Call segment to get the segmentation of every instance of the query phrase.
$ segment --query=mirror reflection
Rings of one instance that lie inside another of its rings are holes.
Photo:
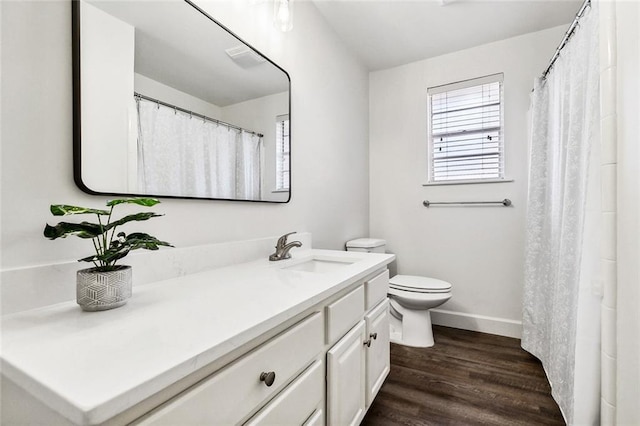
[[[74,17],[76,50],[76,91],[75,180],[82,189],[91,193],[145,195],[175,197],[282,202],[289,201],[290,160],[289,155],[289,78],[286,72],[226,30],[187,1],[105,1],[81,0],[74,3]]]

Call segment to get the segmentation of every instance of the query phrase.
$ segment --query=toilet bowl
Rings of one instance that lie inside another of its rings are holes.
[[[390,340],[395,343],[415,347],[430,347],[434,345],[430,309],[441,305],[452,297],[451,284],[444,281],[428,277],[404,275],[396,275],[389,280],[388,296],[391,314],[390,323]],[[362,238],[346,242],[347,251],[385,253],[386,240],[369,238]]]
[[[392,342],[415,347],[430,347],[434,345],[430,309],[441,305],[452,297],[451,287],[450,283],[432,278],[418,276],[396,275],[390,279],[390,287],[388,293],[391,314],[390,329],[390,338]]]

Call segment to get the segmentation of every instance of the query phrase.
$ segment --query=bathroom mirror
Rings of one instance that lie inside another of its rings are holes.
[[[290,79],[285,71],[237,37],[188,0],[154,1],[74,0],[73,5],[74,70],[74,180],[82,190],[92,194],[145,196],[275,202],[288,202],[290,198],[290,140]]]

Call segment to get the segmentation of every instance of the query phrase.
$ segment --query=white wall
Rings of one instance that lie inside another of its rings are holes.
[[[88,3],[81,2],[81,20],[88,24],[81,27],[82,46],[81,51],[81,59],[84,71],[81,75],[81,90],[83,97],[81,114],[83,118],[82,180],[85,185],[94,191],[105,192],[119,187],[121,192],[127,192],[129,183],[127,167],[129,163],[129,145],[130,133],[135,128],[133,120],[135,110],[132,95],[134,84],[133,68],[134,64],[135,31],[132,26],[108,14]]]
[[[527,180],[527,114],[533,81],[543,70],[567,27],[562,26],[453,53],[370,74],[370,236],[387,239],[387,249],[397,255],[397,273],[436,277],[453,283],[453,297],[432,316],[435,323],[512,336],[520,336]],[[505,137],[506,175],[512,182],[485,184],[422,186],[427,181],[426,138],[427,120],[426,90],[430,87],[487,75],[504,72]],[[513,207],[422,207],[422,200],[446,201],[501,200],[505,198],[512,199]]]
[[[287,204],[165,199],[154,211],[165,213],[164,217],[140,224],[136,228],[182,247],[266,237],[295,230],[312,232],[315,247],[341,249],[346,239],[366,235],[368,230],[368,72],[352,56],[325,23],[311,3],[296,3],[296,25],[291,33],[281,34],[271,26],[271,8],[266,4],[251,5],[249,0],[230,2],[203,2],[202,7],[288,71],[292,80],[292,201]],[[72,182],[72,119],[71,6],[69,1],[2,2],[2,124],[1,265],[3,270],[77,259],[90,253],[90,243],[73,238],[48,242],[42,235],[45,222],[55,223],[48,210],[50,203],[66,203],[101,207],[107,198],[83,194]]]
[[[208,102],[157,81],[138,73],[134,73],[134,90],[138,93],[182,108],[191,111],[217,119],[221,119],[222,112],[219,106]]]

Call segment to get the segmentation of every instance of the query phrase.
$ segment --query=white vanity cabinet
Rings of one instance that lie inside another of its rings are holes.
[[[360,295],[359,306],[373,306],[356,325],[327,352],[327,425],[359,425],[390,370],[389,345],[389,323],[388,302],[386,298],[389,277],[388,269],[367,281],[360,287],[328,307],[328,312],[332,306],[340,306],[347,303],[354,304],[354,295]],[[331,316],[327,315],[328,329],[335,327],[331,322]]]
[[[389,271],[385,270],[363,281],[343,295],[317,307],[318,311],[191,388],[140,420],[139,425],[213,424],[283,425],[321,424],[334,425],[359,425],[389,372],[389,336],[387,291]],[[275,380],[268,386],[270,372],[275,374]]]

